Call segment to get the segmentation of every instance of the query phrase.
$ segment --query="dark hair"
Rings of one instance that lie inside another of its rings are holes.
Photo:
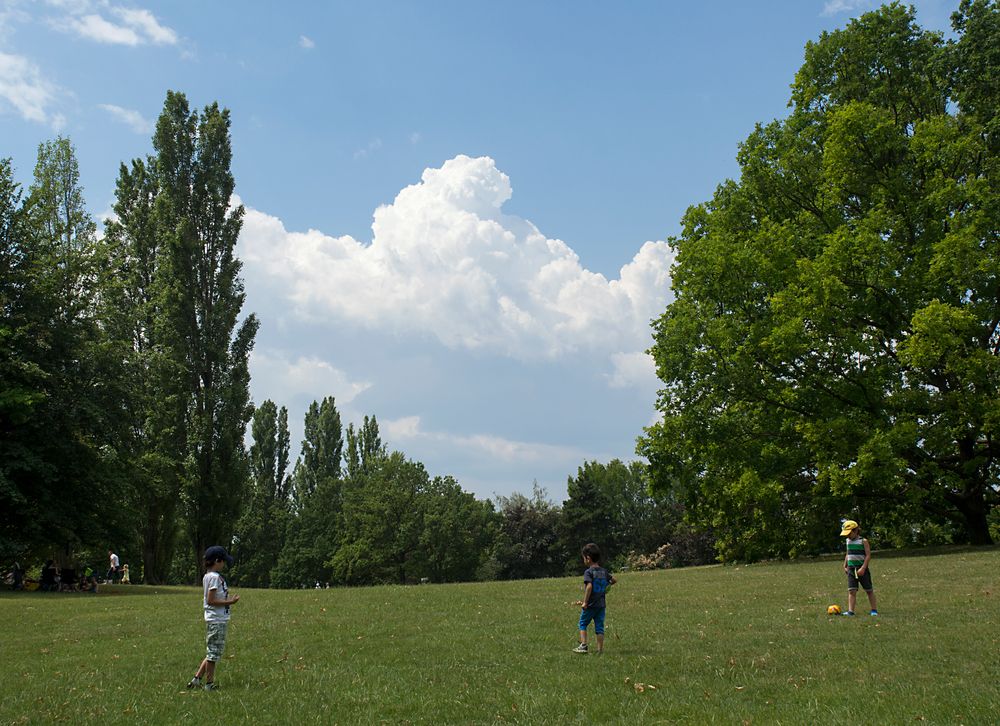
[[[581,553],[582,556],[588,558],[597,565],[601,562],[601,552],[598,546],[594,543],[588,543],[582,548]]]

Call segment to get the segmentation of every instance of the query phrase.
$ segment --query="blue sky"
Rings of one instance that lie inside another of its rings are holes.
[[[109,213],[119,163],[151,152],[150,134],[168,89],[185,92],[193,108],[216,101],[231,110],[236,192],[248,211],[240,244],[248,295],[247,308],[263,320],[252,363],[253,397],[289,407],[294,443],[301,438],[301,417],[309,402],[333,394],[347,421],[377,415],[385,442],[482,497],[530,491],[535,480],[560,502],[568,480],[585,460],[633,459],[635,439],[653,419],[656,381],[645,350],[650,342],[648,322],[670,302],[668,237],[677,233],[685,208],[710,198],[716,184],[737,173],[736,148],[757,123],[782,116],[805,43],[875,6],[867,0],[809,0],[599,3],[559,1],[292,2],[61,0],[0,0],[0,156],[12,156],[21,181],[28,184],[38,143],[62,133],[76,146],[87,201],[97,218]],[[921,25],[945,31],[956,2],[915,2]]]

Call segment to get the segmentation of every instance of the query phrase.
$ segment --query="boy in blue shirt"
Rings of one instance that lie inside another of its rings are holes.
[[[613,575],[605,568],[601,566],[601,552],[596,544],[588,543],[583,548],[581,553],[584,564],[587,568],[584,574],[584,598],[579,603],[582,607],[579,623],[579,644],[573,652],[584,654],[588,653],[587,630],[590,622],[593,621],[598,649],[597,653],[602,655],[604,646],[605,593],[616,581]]]

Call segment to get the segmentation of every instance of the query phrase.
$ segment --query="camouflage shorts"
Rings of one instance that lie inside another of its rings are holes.
[[[213,662],[218,662],[221,658],[224,651],[228,622],[207,622],[206,647],[206,660]]]

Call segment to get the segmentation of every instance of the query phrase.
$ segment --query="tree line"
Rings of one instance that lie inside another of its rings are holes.
[[[644,463],[586,462],[568,482],[568,499],[558,507],[535,485],[531,498],[519,493],[493,501],[476,499],[449,476],[431,476],[421,464],[382,443],[376,418],[366,416],[361,426],[343,425],[333,396],[311,404],[306,414],[301,454],[290,474],[284,474],[289,454],[286,410],[267,400],[255,412],[252,423],[250,496],[234,535],[232,580],[246,585],[288,587],[420,582],[443,582],[561,576],[579,569],[579,546],[599,532],[604,546],[619,564],[628,566],[630,554],[652,552],[668,542],[672,547],[665,565],[700,564],[714,560],[711,536],[693,531],[683,523],[683,510],[667,498],[650,496]]]

